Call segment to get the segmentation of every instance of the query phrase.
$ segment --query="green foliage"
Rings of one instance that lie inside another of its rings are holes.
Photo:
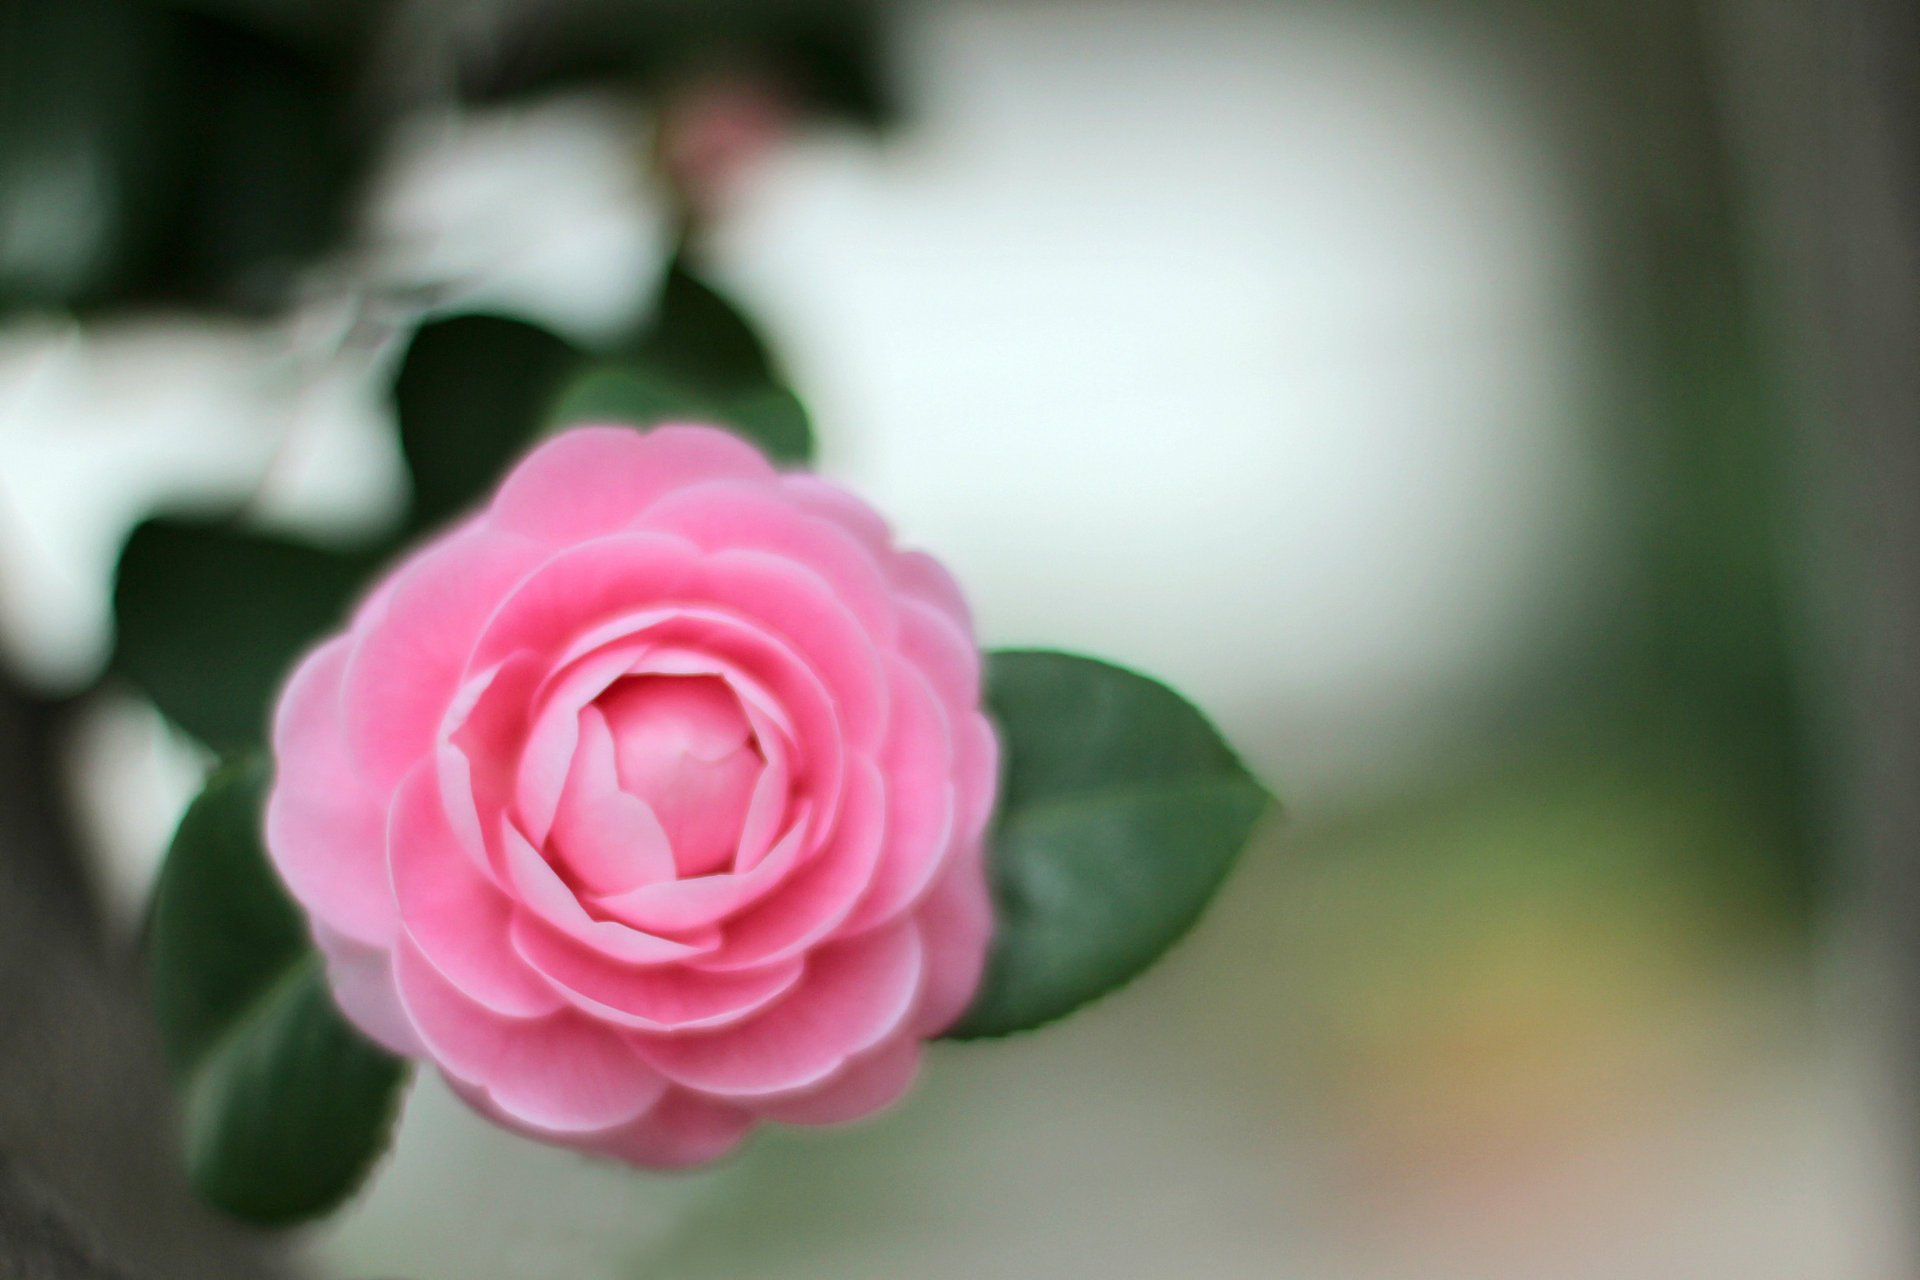
[[[459,69],[460,90],[467,99],[485,102],[528,98],[616,83],[654,98],[706,70],[721,75],[736,71],[761,76],[790,93],[799,111],[836,117],[870,128],[884,127],[899,114],[894,92],[884,72],[885,7],[874,0],[816,0],[800,5],[784,0],[703,0],[699,3],[661,3],[657,0],[559,0],[534,9],[510,10],[498,39],[471,47]]]
[[[590,366],[565,386],[548,415],[553,427],[592,422],[617,422],[645,426],[666,422],[703,422],[720,424],[751,440],[777,462],[805,463],[814,451],[811,425],[804,406],[788,389],[772,387],[714,401],[638,363],[605,363]]]
[[[690,270],[682,255],[676,255],[665,274],[650,321],[630,344],[633,360],[709,399],[721,399],[781,384],[783,379],[767,344],[734,301]]]
[[[263,742],[270,702],[296,656],[341,615],[370,568],[368,557],[331,551],[209,520],[156,517],[136,527],[122,551],[114,588],[116,638],[111,667],[143,688],[171,720],[217,751],[234,751]]]
[[[999,1035],[1043,1025],[1127,982],[1154,962],[1191,927],[1231,868],[1271,799],[1199,712],[1165,685],[1108,664],[1059,652],[997,652],[990,659],[988,700],[1003,729],[1007,774],[989,856],[996,906],[996,933],[986,976],[973,1006],[949,1034],[959,1039]]]
[[[0,8],[0,312],[15,306],[63,307],[87,311],[162,303],[262,314],[290,300],[299,273],[341,239],[377,139],[345,106],[366,23],[336,22],[325,41],[297,39],[240,6],[231,14],[129,0],[12,0]]]
[[[152,991],[164,1048],[185,1100],[188,1174],[201,1195],[231,1214],[263,1224],[284,1224],[325,1213],[354,1191],[386,1143],[406,1065],[365,1041],[335,1010],[298,909],[285,896],[264,856],[259,834],[267,770],[256,758],[225,768],[213,777],[180,824],[156,889],[148,937]]]
[[[570,343],[529,322],[477,313],[430,321],[416,332],[393,386],[403,451],[412,474],[414,492],[412,524],[416,529],[435,526],[479,500],[534,437],[546,407],[564,377],[583,357]]]

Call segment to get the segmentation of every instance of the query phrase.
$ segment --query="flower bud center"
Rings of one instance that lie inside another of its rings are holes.
[[[596,700],[611,729],[619,787],[652,807],[669,839],[679,877],[691,877],[729,869],[734,856],[753,789],[764,763],[754,732],[736,696],[722,679],[708,676],[635,676],[619,681]]]

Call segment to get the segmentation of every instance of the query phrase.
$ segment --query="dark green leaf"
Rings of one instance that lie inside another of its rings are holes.
[[[236,1216],[267,1224],[287,1223],[323,1213],[351,1194],[385,1145],[406,1066],[364,1040],[336,1012],[298,910],[285,896],[266,860],[259,836],[266,769],[256,758],[224,769],[215,775],[182,821],[162,870],[150,918],[149,947],[153,994],[163,1045],[186,1102],[186,1147],[189,1176],[206,1199]]]
[[[231,1214],[262,1224],[286,1224],[318,1216],[335,1207],[358,1187],[387,1144],[406,1073],[406,1063],[373,1046],[343,1020],[333,1005],[317,955],[286,973],[208,1057],[194,1077],[187,1099],[187,1154],[190,1179],[205,1198]]]
[[[1271,798],[1199,712],[1173,691],[1141,675],[1094,660],[1055,652],[998,652],[990,658],[988,700],[1002,727],[1007,775],[989,857],[997,913],[993,950],[980,995],[950,1035],[959,1038],[999,1035],[1043,1025],[1120,986],[1148,967],[1191,927],[1236,860]]]
[[[98,297],[136,257],[151,234],[155,206],[167,199],[169,184],[166,125],[154,109],[164,75],[164,19],[153,7],[130,0],[12,0],[0,6],[0,311],[14,305],[71,306]]]
[[[667,421],[708,420],[713,412],[705,400],[686,387],[638,363],[601,363],[588,368],[564,385],[547,417],[554,428],[583,423],[618,423],[644,427]]]
[[[811,461],[814,446],[811,424],[805,407],[793,393],[783,388],[770,388],[738,397],[722,405],[717,412],[720,421],[753,441],[776,462],[801,464]]]
[[[169,49],[170,95],[162,109],[173,131],[175,198],[165,210],[146,261],[119,284],[117,300],[220,306],[255,314],[276,309],[290,302],[301,273],[343,237],[373,150],[368,130],[343,105],[357,67],[343,53],[292,43],[257,28],[210,13],[177,13]]]
[[[671,421],[715,423],[732,429],[753,442],[777,462],[802,463],[811,459],[813,445],[811,426],[805,408],[790,391],[770,387],[717,403],[638,363],[601,364],[588,369],[564,387],[547,418],[554,427],[590,422],[630,424],[643,427]]]
[[[403,450],[414,478],[413,526],[417,529],[437,525],[479,500],[534,438],[547,419],[547,408],[566,375],[580,363],[580,353],[570,344],[542,328],[522,321],[492,315],[464,315],[426,323],[415,335],[399,371],[394,390]]]
[[[676,257],[666,274],[650,324],[639,339],[633,353],[639,363],[711,400],[723,400],[781,385],[784,380],[765,341],[734,301],[690,271],[682,257]]]
[[[370,568],[371,560],[241,529],[220,521],[158,518],[137,526],[122,552],[113,596],[117,635],[112,668],[141,686],[169,718],[219,752],[256,745],[264,739],[270,702],[296,656],[339,619]]]

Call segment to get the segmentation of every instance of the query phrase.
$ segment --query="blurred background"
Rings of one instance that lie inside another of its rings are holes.
[[[1076,1276],[1388,1280],[1916,1276],[1913,1021],[1920,898],[1919,16],[1877,0],[1347,0],[704,4],[638,0],[0,0],[0,1269],[12,1275],[698,1278]],[[813,429],[823,470],[861,490],[966,583],[988,644],[1079,648],[1156,672],[1202,704],[1285,801],[1197,933],[1144,981],[1039,1038],[939,1046],[908,1104],[853,1130],[763,1136],[724,1167],[676,1178],[637,1174],[522,1142],[477,1121],[430,1078],[415,1085],[393,1153],[345,1213],[283,1240],[240,1230],[191,1202],[137,967],[144,897],[173,825],[215,755],[259,733],[260,697],[395,536],[435,514],[405,464],[422,447],[399,370],[432,341],[455,454],[507,409],[536,421],[548,392],[607,394],[605,359],[647,359],[718,406],[700,363],[711,333],[770,349],[782,431]],[[134,566],[201,629],[150,630]]]

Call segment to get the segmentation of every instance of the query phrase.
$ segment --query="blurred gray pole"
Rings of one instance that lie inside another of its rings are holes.
[[[1864,991],[1863,1021],[1884,1031],[1906,1120],[1904,1150],[1912,1185],[1920,1187],[1920,6],[1909,0],[1738,0],[1724,5],[1730,96],[1744,124],[1746,173],[1771,243],[1790,280],[1782,318],[1801,329],[1812,360],[1805,454],[1829,470],[1828,492],[1817,495],[1842,525],[1835,540],[1855,578],[1834,589],[1842,597],[1825,641],[1837,691],[1846,703],[1840,792],[1843,854],[1858,874],[1842,908],[1865,929],[1864,948],[1889,981]]]
[[[186,1184],[174,1135],[172,1098],[130,940],[104,937],[60,798],[59,735],[67,707],[31,695],[0,670],[0,1276],[10,1280],[141,1280],[265,1276],[271,1250],[264,1237],[229,1223],[196,1201]]]

